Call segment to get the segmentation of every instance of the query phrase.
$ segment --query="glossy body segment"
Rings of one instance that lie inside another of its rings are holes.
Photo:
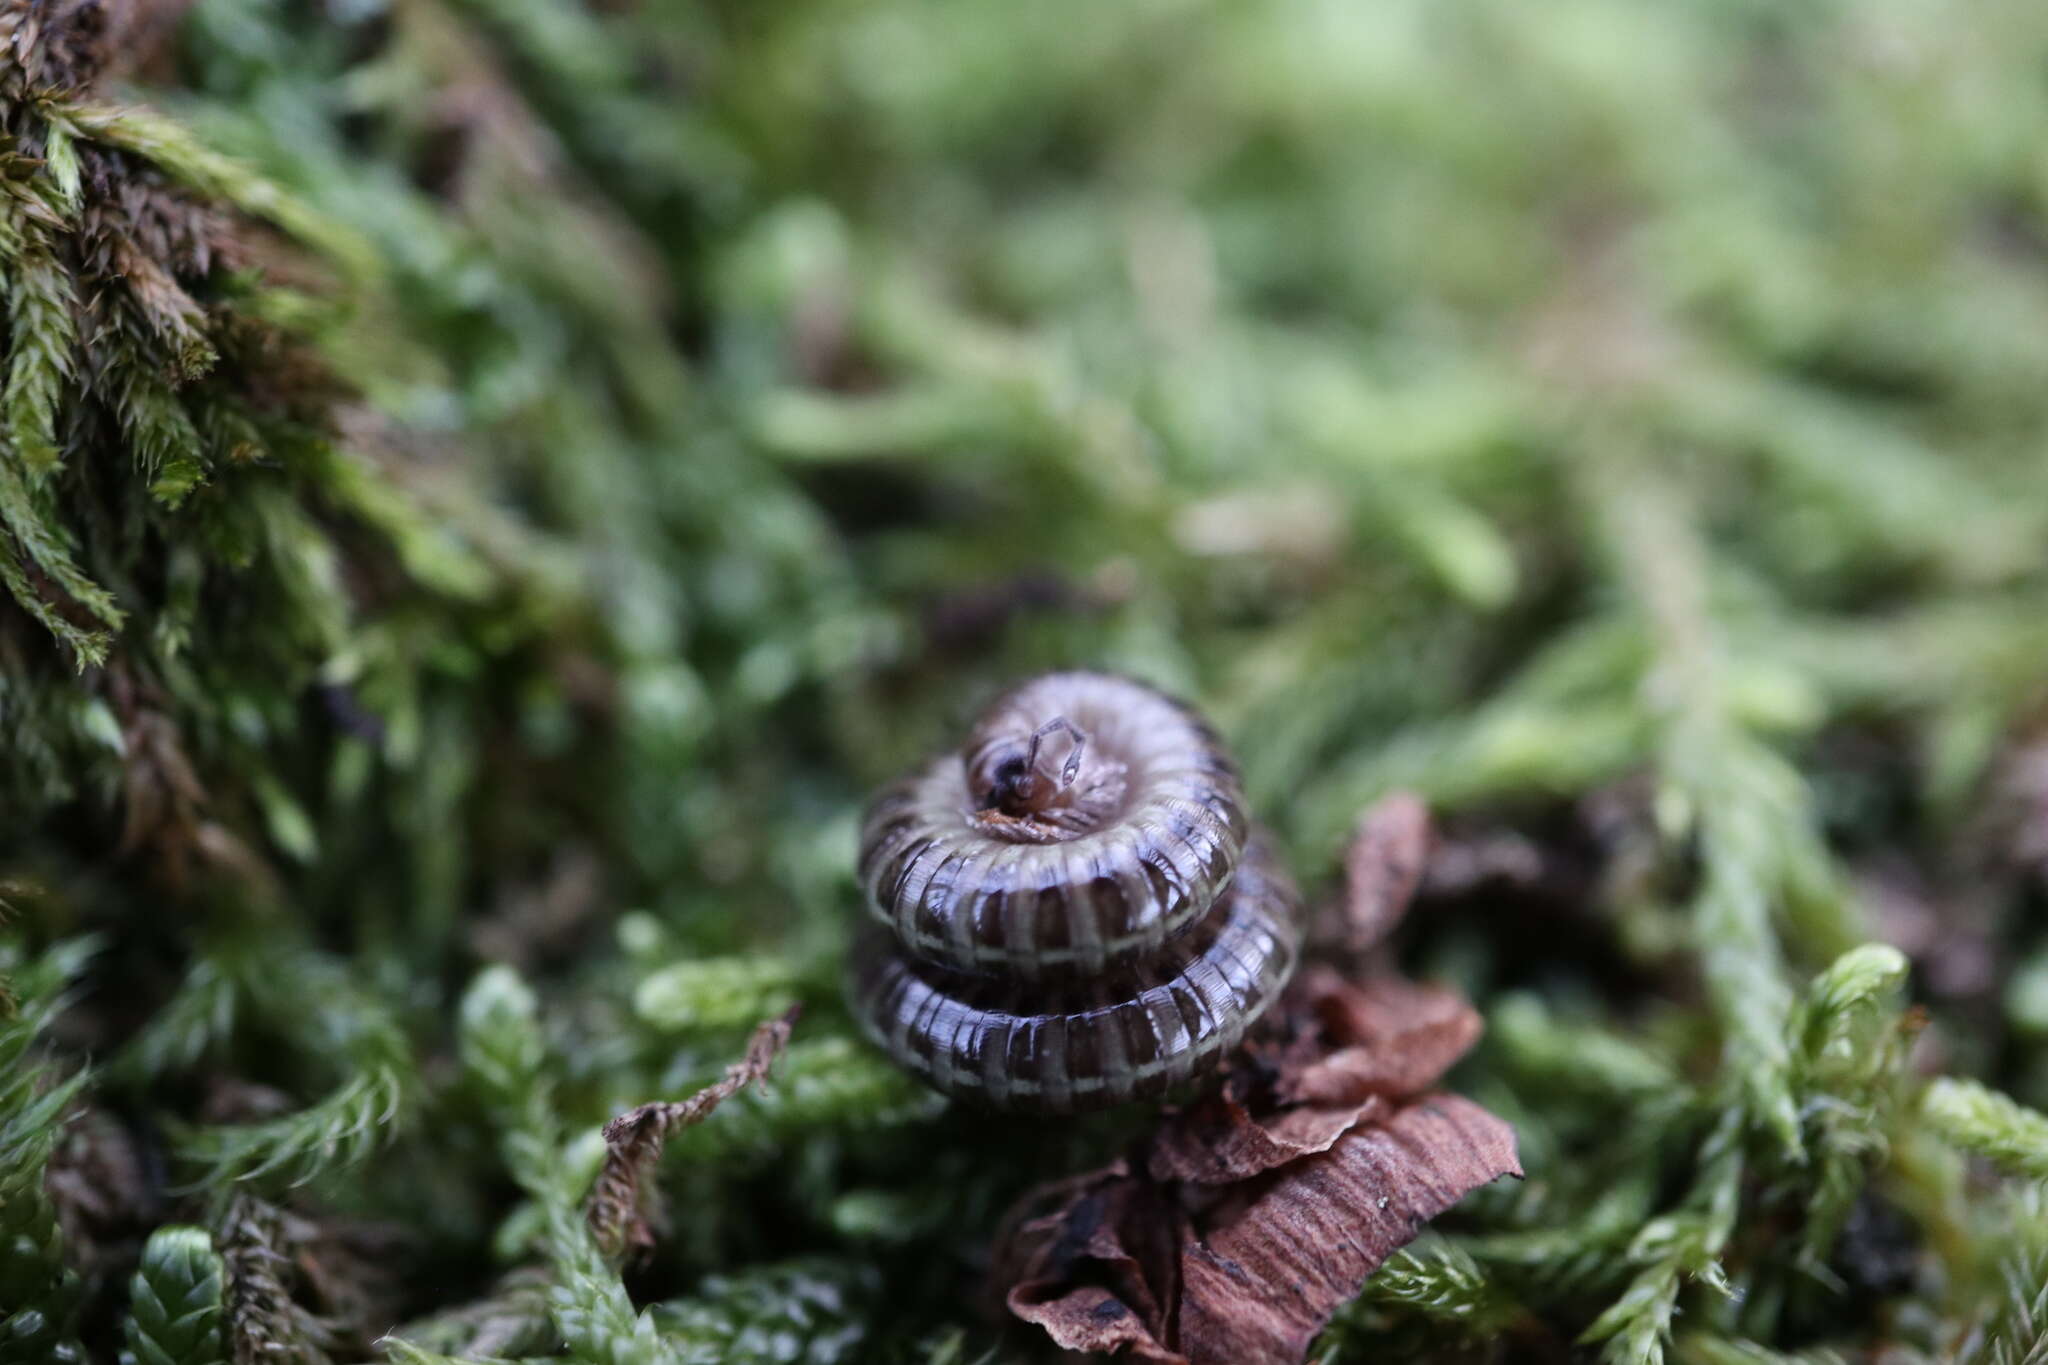
[[[1213,732],[1183,706],[1138,683],[1099,674],[1059,672],[1026,684],[1001,698],[981,719],[962,754],[945,755],[876,796],[864,824],[859,876],[868,908],[909,954],[962,971],[998,971],[1025,978],[1098,975],[1124,959],[1143,956],[1205,914],[1228,883],[1242,855],[1249,824],[1236,771]],[[989,793],[1047,724],[1061,718],[1087,738],[1074,780],[1063,785],[1047,781],[1046,807],[1018,820],[988,809]]]
[[[937,1089],[971,1101],[1017,1112],[1070,1113],[1163,1095],[1212,1069],[1274,1000],[1292,972],[1299,950],[1299,897],[1262,843],[1254,841],[1214,910],[1181,935],[1096,977],[1053,987],[1000,975],[960,973],[899,954],[880,930],[871,930],[855,954],[849,991],[856,1013],[874,1040]]]
[[[857,947],[849,976],[849,1000],[867,1032],[904,1066],[947,1094],[1012,1112],[1068,1113],[1168,1094],[1212,1070],[1269,1006],[1292,973],[1299,950],[1299,897],[1251,826],[1234,766],[1215,734],[1186,707],[1139,683],[1101,673],[1048,674],[1012,689],[984,712],[963,747],[880,792],[863,828],[859,877],[872,924]]]

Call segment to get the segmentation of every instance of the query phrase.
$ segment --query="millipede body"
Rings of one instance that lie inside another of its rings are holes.
[[[1092,672],[1059,672],[1032,679],[1002,696],[980,716],[961,751],[944,754],[876,795],[863,826],[858,875],[872,920],[851,959],[850,997],[862,1024],[898,1061],[944,1092],[1006,1110],[1066,1114],[1166,1094],[1208,1071],[1270,1004],[1293,970],[1298,951],[1298,895],[1247,812],[1234,765],[1216,735],[1185,706],[1136,681]]]

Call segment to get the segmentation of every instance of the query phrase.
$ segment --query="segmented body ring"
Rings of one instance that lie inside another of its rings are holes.
[[[848,993],[864,1028],[900,1062],[941,1091],[1005,1110],[1065,1113],[1168,1094],[1211,1070],[1280,992],[1299,955],[1299,895],[1248,818],[1234,765],[1213,731],[1186,707],[1140,683],[1099,673],[1062,672],[1024,682],[983,712],[961,752],[942,755],[876,795],[864,824],[858,873],[872,922],[854,952]]]

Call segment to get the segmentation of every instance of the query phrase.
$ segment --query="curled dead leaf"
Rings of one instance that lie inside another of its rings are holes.
[[[1386,1101],[1371,1095],[1354,1104],[1308,1105],[1262,1115],[1221,1092],[1168,1117],[1152,1141],[1146,1169],[1155,1179],[1214,1185],[1239,1182],[1307,1155],[1328,1150],[1346,1131],[1386,1110]]]
[[[1066,1199],[1056,1211],[1027,1221],[1004,1247],[1009,1309],[1043,1327],[1067,1350],[1129,1351],[1140,1358],[1186,1365],[1287,1365],[1302,1360],[1316,1332],[1386,1258],[1472,1189],[1505,1175],[1520,1175],[1511,1128],[1478,1106],[1457,1096],[1432,1093],[1342,1134],[1327,1148],[1228,1187],[1161,1181],[1122,1162],[1065,1186]]]
[[[1246,1049],[1217,1092],[1167,1116],[1151,1141],[1147,1167],[1154,1178],[1213,1184],[1242,1180],[1311,1153],[1328,1150],[1347,1130],[1390,1112],[1402,1100],[1431,1089],[1480,1036],[1479,1015],[1454,992],[1385,974],[1354,984],[1329,967],[1309,967],[1287,993],[1259,1040]]]
[[[1128,1347],[1139,1358],[1187,1365],[1182,1357],[1164,1345],[1163,1327],[1176,1294],[1178,1248],[1184,1221],[1165,1187],[1119,1161],[1103,1170],[1043,1187],[1025,1200],[1022,1209],[1051,1208],[1027,1218],[998,1244],[1016,1257],[1006,1302],[1016,1317],[1043,1326],[1056,1343],[1069,1350],[1113,1351]]]
[[[1376,803],[1363,814],[1345,854],[1345,887],[1340,935],[1342,949],[1352,955],[1363,954],[1383,941],[1405,914],[1423,877],[1433,838],[1427,806],[1414,794],[1396,791]]]
[[[1475,1187],[1520,1172],[1512,1129],[1474,1103],[1434,1089],[1481,1033],[1481,1018],[1457,993],[1384,973],[1355,981],[1330,966],[1308,967],[1234,1061],[1216,1092],[1170,1114],[1128,1160],[1039,1190],[1024,1201],[1001,1242],[996,1277],[1011,1310],[1072,1351],[1117,1351],[1179,1365],[1283,1365],[1301,1361],[1321,1326],[1395,1250]],[[1355,962],[1398,921],[1423,874],[1427,816],[1414,798],[1394,797],[1367,812],[1347,861],[1348,897],[1338,949]]]
[[[1418,1099],[1381,1122],[1354,1129],[1330,1149],[1274,1174],[1239,1208],[1205,1217],[1200,1238],[1184,1247],[1181,1263],[1182,1293],[1178,1345],[1193,1365],[1223,1361],[1252,1365],[1300,1361],[1331,1312],[1352,1297],[1385,1259],[1471,1190],[1504,1175],[1521,1175],[1511,1127],[1461,1096],[1438,1094]]]
[[[1306,971],[1295,989],[1318,1029],[1297,1047],[1296,1064],[1283,1070],[1276,1086],[1281,1098],[1299,1103],[1350,1104],[1372,1095],[1408,1096],[1432,1087],[1477,1041],[1484,1025],[1476,1011],[1452,990],[1383,975],[1355,985],[1327,967],[1315,966]]]

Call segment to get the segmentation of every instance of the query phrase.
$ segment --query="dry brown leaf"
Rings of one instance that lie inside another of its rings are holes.
[[[1017,1272],[1005,1300],[1015,1316],[1043,1327],[1065,1350],[1114,1351],[1127,1347],[1140,1358],[1186,1365],[1183,1358],[1163,1345],[1165,1319],[1176,1294],[1177,1262],[1184,1221],[1163,1187],[1120,1161],[1093,1174],[1054,1183],[1027,1197],[1026,1206],[1052,1205],[1052,1212],[1026,1219],[1014,1232],[999,1239],[1000,1254],[1013,1257]]]
[[[1445,988],[1413,983],[1389,974],[1355,985],[1328,967],[1311,966],[1293,989],[1319,1025],[1318,1052],[1282,1070],[1275,1089],[1282,1100],[1327,1105],[1356,1103],[1371,1095],[1407,1096],[1429,1089],[1476,1043],[1483,1027],[1479,1014],[1456,993]]]
[[[1317,1331],[1384,1261],[1472,1189],[1505,1175],[1521,1175],[1512,1128],[1468,1099],[1439,1093],[1415,1101],[1384,1120],[1348,1132],[1333,1148],[1276,1172],[1250,1200],[1227,1216],[1202,1219],[1200,1236],[1183,1247],[1177,1346],[1192,1364],[1290,1365],[1303,1359]]]
[[[1385,1259],[1474,1187],[1520,1171],[1509,1126],[1462,1097],[1439,1094],[1423,1097],[1340,1136],[1330,1147],[1233,1186],[1160,1182],[1122,1162],[1057,1188],[1066,1196],[1056,1212],[1028,1220],[1003,1247],[1010,1311],[1045,1328],[1062,1347],[1085,1351],[1128,1350],[1141,1358],[1184,1365],[1291,1365],[1302,1360],[1315,1333]],[[1177,1249],[1170,1258],[1160,1246],[1169,1237]]]
[[[1342,949],[1353,956],[1365,953],[1385,939],[1404,915],[1422,878],[1433,839],[1427,806],[1415,795],[1399,791],[1379,800],[1363,814],[1345,854],[1345,892],[1341,938]]]
[[[1397,1248],[1473,1188],[1504,1175],[1520,1175],[1512,1129],[1470,1101],[1431,1090],[1480,1036],[1481,1018],[1457,993],[1383,974],[1355,982],[1329,966],[1310,966],[1237,1057],[1215,1093],[1168,1115],[1129,1161],[1043,1188],[1026,1199],[1001,1242],[995,1277],[1015,1315],[1040,1325],[1069,1351],[1118,1351],[1178,1365],[1286,1365],[1301,1361],[1320,1327]],[[1347,859],[1348,896],[1338,947],[1356,962],[1398,921],[1421,878],[1429,837],[1426,813],[1415,798],[1396,795],[1366,813]]]
[[[1155,1179],[1214,1185],[1241,1181],[1309,1154],[1328,1150],[1346,1131],[1386,1110],[1386,1101],[1371,1095],[1354,1104],[1307,1105],[1261,1116],[1227,1094],[1217,1094],[1168,1117],[1153,1139],[1146,1167]]]
[[[1384,974],[1355,985],[1328,967],[1310,967],[1290,989],[1273,1016],[1217,1092],[1167,1116],[1152,1141],[1147,1166],[1152,1177],[1215,1185],[1238,1181],[1331,1146],[1356,1124],[1384,1115],[1401,1100],[1433,1088],[1481,1034],[1480,1017],[1456,993]]]

